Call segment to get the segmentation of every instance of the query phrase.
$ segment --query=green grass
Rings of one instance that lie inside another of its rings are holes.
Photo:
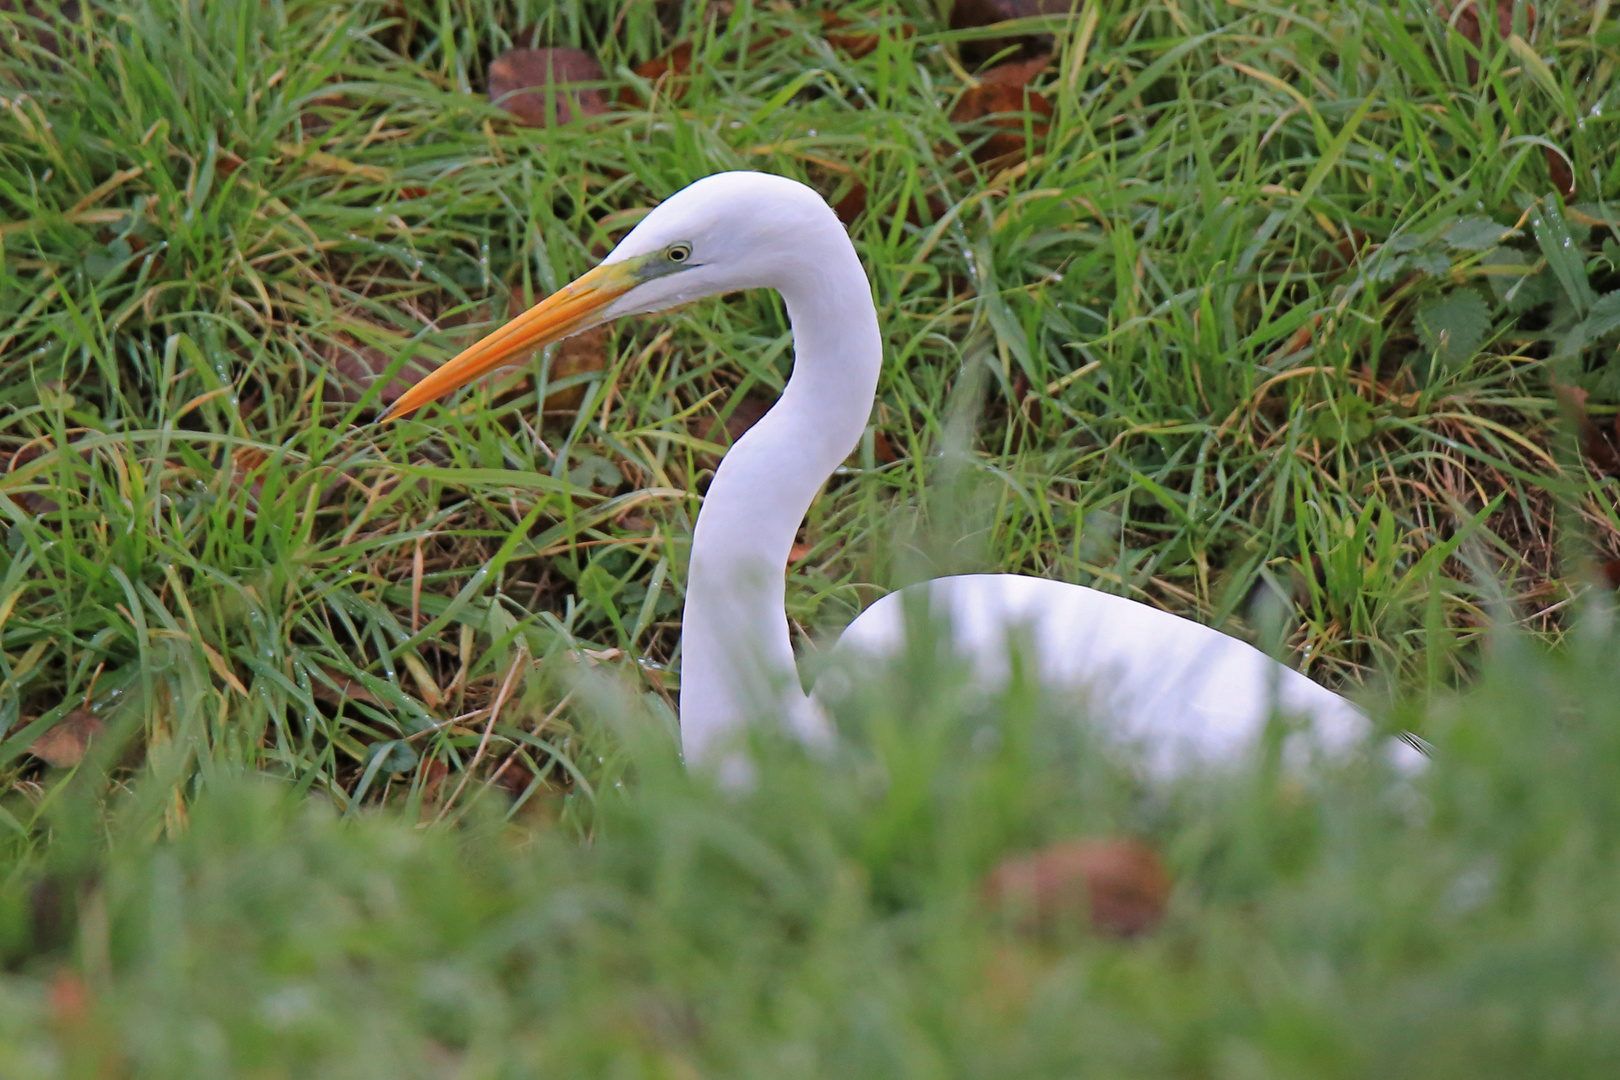
[[[167,1],[87,11],[56,29],[62,61],[31,47],[23,19],[5,65],[3,428],[8,546],[0,589],[4,756],[15,778],[30,740],[73,707],[140,716],[145,736],[296,779],[337,799],[402,798],[439,762],[460,773],[483,740],[477,723],[509,674],[520,693],[498,719],[495,761],[515,753],[541,795],[575,790],[575,748],[556,673],[581,646],[649,663],[649,692],[674,690],[684,546],[712,449],[702,442],[741,394],[779,390],[790,363],[784,318],[770,295],[734,297],[616,327],[609,372],[586,376],[582,405],[544,415],[545,370],[387,428],[367,427],[378,398],[340,387],[339,359],[434,363],[491,321],[581,271],[650,204],[701,174],[743,166],[802,175],[837,199],[858,181],[869,197],[852,230],[873,279],[890,350],[870,441],[812,511],[789,602],[801,627],[836,626],[907,573],[986,566],[1092,583],[1247,633],[1248,598],[1267,580],[1294,602],[1290,644],[1303,667],[1332,684],[1455,678],[1483,621],[1478,574],[1501,579],[1527,622],[1550,631],[1581,570],[1554,552],[1560,512],[1607,557],[1620,553],[1613,479],[1587,473],[1557,441],[1552,371],[1591,390],[1590,412],[1605,423],[1620,395],[1612,333],[1571,331],[1620,281],[1614,228],[1595,226],[1620,184],[1612,99],[1617,29],[1579,4],[1543,5],[1535,39],[1553,82],[1544,86],[1510,44],[1488,42],[1479,86],[1466,81],[1467,45],[1429,13],[1373,3],[1312,6],[1294,18],[1227,3],[1135,6],[1070,23],[1040,87],[1056,111],[1029,159],[995,174],[970,160],[980,132],[948,121],[967,77],[931,8],[872,19],[880,46],[858,62],[827,45],[810,13],[743,7],[665,27],[647,6],[190,5]],[[545,39],[592,48],[615,76],[679,39],[705,57],[683,88],[637,84],[651,103],[552,131],[517,128],[477,93],[488,57],[532,23]],[[968,477],[944,499],[934,455],[951,409],[979,409]],[[1569,156],[1579,190],[1568,206],[1550,190],[1546,145]],[[917,521],[966,543],[917,547]]]
[[[1123,765],[1089,747],[1068,713],[1021,687],[985,714],[968,713],[923,653],[906,675],[868,689],[844,752],[823,762],[761,736],[754,794],[726,796],[680,770],[656,716],[614,709],[636,782],[600,797],[584,845],[568,830],[505,826],[489,801],[454,829],[419,830],[398,814],[369,813],[341,822],[335,805],[217,772],[169,843],[152,844],[175,805],[160,776],[98,819],[82,790],[46,814],[58,839],[0,890],[0,1074],[13,1078],[811,1077],[1606,1077],[1620,1064],[1616,891],[1620,710],[1612,634],[1593,624],[1582,649],[1552,660],[1504,637],[1478,691],[1437,702],[1426,718],[1441,764],[1414,786],[1364,766],[1286,774],[1261,762],[1234,775],[1142,790]],[[1166,921],[1152,935],[1122,943],[1064,923],[1033,939],[983,909],[977,882],[1001,855],[1056,838],[1127,832],[1156,838],[1178,881]]]
[[[1555,960],[1613,947],[1604,911],[1607,736],[1593,711],[1563,757],[1522,752],[1547,718],[1526,695],[1543,683],[1603,709],[1606,674],[1516,660],[1455,724],[1465,769],[1437,777],[1416,820],[1352,777],[1304,794],[1238,786],[1154,797],[1096,771],[1023,758],[991,777],[949,716],[868,748],[892,770],[916,752],[939,776],[909,797],[773,750],[781,794],[733,805],[664,771],[628,731],[672,722],[686,543],[714,455],[714,420],[784,385],[791,353],[774,297],[732,296],[613,328],[606,370],[552,379],[549,359],[387,428],[371,426],[380,397],[342,372],[430,363],[589,266],[649,205],[719,168],[766,168],[867,202],[850,229],[872,278],[888,349],[871,435],[810,512],[788,604],[809,639],[916,574],[989,567],[1083,581],[1256,637],[1258,593],[1282,596],[1293,662],[1331,686],[1438,702],[1476,677],[1489,624],[1562,642],[1598,562],[1620,556],[1620,478],[1568,420],[1555,384],[1585,391],[1589,423],[1607,429],[1620,405],[1620,28],[1606,3],[1548,0],[1524,40],[1471,45],[1416,1],[1098,3],[1046,23],[1058,52],[1035,84],[1053,115],[1024,117],[1029,156],[982,166],[973,153],[994,130],[949,120],[971,80],[940,10],[919,1],[853,9],[879,46],[860,59],[827,44],[814,13],[784,6],[492,1],[236,4],[143,0],[0,16],[0,790],[17,898],[45,874],[86,882],[75,931],[54,946],[14,919],[10,1075],[103,1075],[89,1058],[49,1062],[41,979],[67,956],[107,999],[109,1041],[140,1075],[231,1075],[204,1060],[217,1050],[246,1075],[315,1075],[297,1056],[356,1055],[332,1075],[525,1075],[523,1059],[631,1075],[935,1073],[1180,1075],[1422,1073],[1422,1047],[1465,1076],[1613,1061],[1611,973]],[[1175,927],[1139,950],[1074,941],[1034,961],[1040,992],[976,1020],[974,991],[993,943],[967,884],[995,855],[1072,829],[1140,829],[1162,840],[1186,889]],[[488,61],[530,26],[544,43],[585,47],[643,103],[545,131],[516,126],[481,93]],[[79,707],[95,712],[124,756],[69,775],[28,755],[36,737]],[[1445,889],[1487,862],[1506,884],[1472,914],[1445,922]],[[686,79],[652,85],[631,70],[681,40],[700,58]],[[583,708],[582,667],[617,674],[641,703]],[[262,774],[357,820],[341,827],[237,779]],[[164,968],[162,941],[194,940],[195,968]],[[1463,1020],[1505,1011],[1494,1036],[1460,1042]],[[262,1027],[277,1009],[313,1017],[295,1038]],[[1445,735],[1450,705],[1405,719]],[[414,832],[399,819],[462,821],[464,830]],[[109,765],[122,797],[95,811]],[[491,818],[523,824],[521,852]],[[1550,974],[1504,985],[1520,962]],[[573,386],[578,407],[541,405]]]

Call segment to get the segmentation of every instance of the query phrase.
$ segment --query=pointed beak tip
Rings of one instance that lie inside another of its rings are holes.
[[[592,325],[590,319],[636,283],[624,265],[599,266],[487,336],[429,374],[393,403],[377,420],[378,424],[400,419],[438,397],[455,390],[512,359]]]

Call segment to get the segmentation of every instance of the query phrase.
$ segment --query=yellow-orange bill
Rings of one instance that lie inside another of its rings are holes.
[[[392,405],[383,417],[385,421],[404,416],[432,400],[457,389],[525,353],[561,339],[592,324],[594,316],[638,283],[632,267],[627,262],[598,266],[458,354],[414,385]]]

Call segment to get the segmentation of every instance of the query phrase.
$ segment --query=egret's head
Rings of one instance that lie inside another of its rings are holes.
[[[795,263],[782,255],[796,250],[810,233],[838,225],[826,202],[810,188],[784,177],[752,172],[730,172],[701,179],[656,206],[599,265],[478,342],[421,380],[395,403],[384,419],[399,417],[536,348],[625,315],[661,310],[707,296],[754,287],[783,287],[780,277]]]

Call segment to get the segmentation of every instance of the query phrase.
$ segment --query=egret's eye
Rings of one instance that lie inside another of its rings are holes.
[[[665,253],[666,259],[670,262],[679,264],[684,263],[691,257],[691,245],[686,243],[676,243],[667,248]]]

